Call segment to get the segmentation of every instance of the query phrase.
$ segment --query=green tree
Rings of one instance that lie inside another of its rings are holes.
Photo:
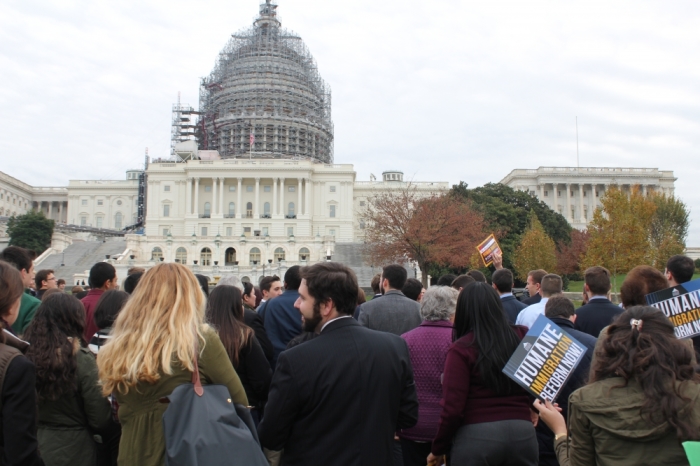
[[[564,217],[550,208],[547,204],[539,200],[528,192],[515,190],[503,184],[490,183],[470,190],[465,182],[461,182],[452,188],[451,194],[457,197],[470,200],[474,208],[482,213],[487,224],[487,228],[497,236],[503,251],[504,267],[513,268],[512,259],[518,245],[529,224],[530,213],[534,212],[547,235],[557,244],[569,245],[571,241],[571,227]]]
[[[685,243],[688,234],[690,213],[688,207],[681,201],[673,196],[668,196],[661,193],[653,193],[649,199],[657,206],[649,227],[649,237],[651,250],[653,254],[653,266],[660,270],[664,269],[668,258],[677,254],[682,254],[685,250]]]
[[[8,221],[7,233],[10,238],[9,245],[21,247],[35,251],[40,254],[50,246],[54,227],[54,220],[49,219],[44,216],[43,212],[32,210],[23,215],[11,217]]]
[[[526,280],[529,271],[539,269],[543,269],[551,272],[555,270],[557,266],[556,246],[553,240],[547,234],[534,211],[529,215],[529,226],[522,238],[513,257],[513,267],[516,274],[521,280]]]

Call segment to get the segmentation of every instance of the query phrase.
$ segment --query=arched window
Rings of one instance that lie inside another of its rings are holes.
[[[279,247],[275,249],[274,254],[274,260],[275,262],[279,262],[281,260],[285,260],[285,252],[283,248]]]
[[[271,216],[270,215],[270,204],[269,202],[265,202],[264,205],[264,215],[267,217]]]
[[[211,215],[211,206],[210,202],[205,202],[204,207],[204,215],[208,217]]]
[[[295,206],[294,202],[290,202],[288,205],[288,217],[293,218],[291,217],[295,216]]]
[[[152,250],[152,255],[151,260],[157,262],[162,260],[163,258],[163,253],[161,248],[159,247],[154,247]]]
[[[302,261],[308,261],[310,258],[310,252],[308,248],[304,247],[299,250],[299,260]]]
[[[187,258],[187,250],[183,247],[179,247],[176,251],[176,255],[175,259],[177,263],[178,262],[182,264],[186,264]]]
[[[123,217],[121,212],[117,212],[115,215],[114,224],[116,230],[119,230],[123,227],[122,226]]]
[[[252,218],[253,214],[253,207],[252,202],[248,202],[246,205],[246,217],[248,218]]]
[[[233,265],[237,265],[234,263],[237,261],[236,256],[236,250],[231,247],[226,249],[225,254],[225,265],[229,266]]]
[[[207,266],[211,265],[211,261],[212,255],[211,250],[206,247],[201,250],[200,257],[200,262],[202,266]]]
[[[230,202],[229,205],[228,209],[229,209],[228,213],[229,217],[234,218],[235,216],[235,204],[234,202]]]
[[[261,260],[261,253],[259,248],[255,247],[250,250],[250,265],[259,264]]]

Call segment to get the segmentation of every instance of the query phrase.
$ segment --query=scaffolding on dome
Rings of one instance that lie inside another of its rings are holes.
[[[217,150],[222,158],[246,157],[257,158],[303,158],[328,163],[333,163],[333,124],[331,118],[331,90],[319,74],[316,63],[300,37],[292,32],[281,28],[277,15],[277,5],[267,0],[260,7],[260,15],[251,28],[235,33],[219,55],[219,59],[210,75],[201,81],[199,117],[195,131],[199,148],[203,150]]]
[[[178,99],[177,104],[174,104],[172,110],[171,148],[171,157],[176,160],[180,161],[176,153],[176,146],[181,143],[189,141],[195,141],[195,130],[197,126],[194,118],[199,112],[195,111],[189,104],[182,104],[180,101],[180,94],[178,91]]]

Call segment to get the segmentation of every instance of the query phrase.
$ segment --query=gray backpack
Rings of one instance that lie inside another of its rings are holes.
[[[250,414],[245,406],[233,404],[227,387],[223,385],[201,385],[197,361],[195,360],[191,384],[184,384],[177,387],[168,398],[170,403],[163,415],[163,425],[166,449],[165,466],[211,466],[224,465],[269,466],[261,448],[255,427]]]

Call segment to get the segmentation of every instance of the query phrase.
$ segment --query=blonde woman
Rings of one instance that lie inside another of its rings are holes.
[[[194,358],[198,357],[200,376],[203,384],[219,384],[227,386],[233,402],[247,405],[247,399],[241,383],[216,332],[204,323],[205,298],[197,280],[189,269],[179,264],[169,263],[156,265],[144,275],[134,293],[118,316],[114,324],[110,341],[100,351],[98,359],[99,374],[104,394],[114,393],[119,404],[119,414],[122,430],[118,461],[120,465],[162,466],[165,458],[165,443],[163,435],[162,417],[167,405],[158,400],[171,394],[177,386],[191,382]]]

